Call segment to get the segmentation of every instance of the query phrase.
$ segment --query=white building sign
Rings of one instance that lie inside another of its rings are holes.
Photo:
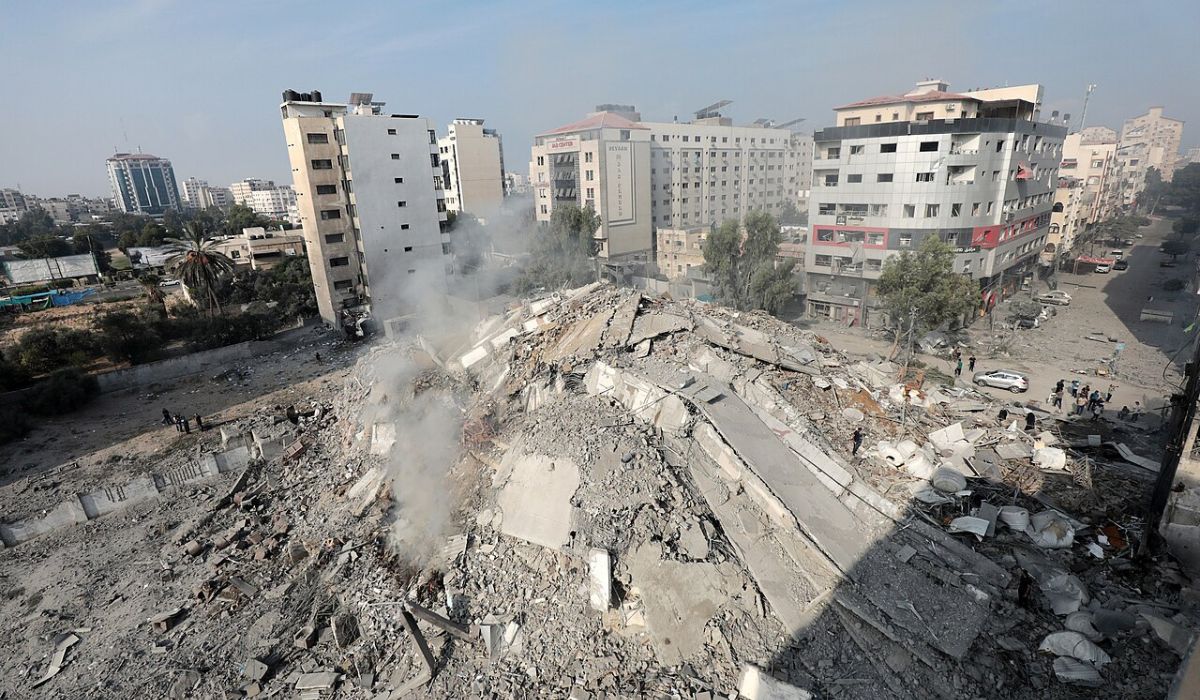
[[[632,223],[635,218],[634,172],[632,146],[630,142],[606,143],[605,174],[606,190],[604,215],[610,225]]]

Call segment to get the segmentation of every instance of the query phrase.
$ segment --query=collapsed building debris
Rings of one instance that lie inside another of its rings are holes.
[[[1139,568],[1130,561],[1138,522],[1125,503],[1154,475],[1137,436],[1106,434],[1093,446],[1081,428],[1037,412],[1038,429],[1028,432],[995,418],[1000,406],[972,389],[903,376],[892,362],[852,360],[820,337],[761,314],[661,299],[598,284],[519,304],[464,331],[363,348],[356,366],[305,410],[268,410],[221,433],[223,449],[255,450],[253,466],[187,483],[195,499],[148,499],[85,527],[59,531],[2,552],[13,564],[43,556],[55,538],[90,537],[147,522],[148,566],[121,572],[120,583],[154,577],[95,605],[147,620],[135,647],[79,611],[58,630],[84,642],[46,668],[44,645],[10,670],[12,695],[29,694],[36,676],[49,688],[86,688],[88,697],[173,696],[426,697],[1071,698],[1077,685],[1101,685],[1124,697],[1161,697],[1200,619],[1200,591],[1166,558]],[[120,650],[119,670],[84,677],[84,655],[104,646]],[[159,649],[176,673],[157,670],[146,649]]]

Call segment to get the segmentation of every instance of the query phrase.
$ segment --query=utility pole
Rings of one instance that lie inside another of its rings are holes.
[[[1086,126],[1086,119],[1088,106],[1091,94],[1093,93],[1097,86],[1096,84],[1088,84],[1086,91],[1080,121],[1079,131],[1081,132]]]
[[[900,382],[903,388],[905,383],[912,352],[912,337],[915,327],[915,321],[917,309],[915,306],[910,307],[910,322],[906,340],[906,348],[905,359],[900,376]],[[901,427],[905,424],[908,401],[909,401],[906,390],[902,406]]]

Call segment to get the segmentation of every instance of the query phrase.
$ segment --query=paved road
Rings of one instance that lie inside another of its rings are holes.
[[[1002,401],[1044,401],[1057,381],[1077,378],[1102,390],[1115,383],[1113,408],[1139,401],[1150,410],[1163,405],[1172,388],[1181,382],[1180,370],[1190,351],[1185,347],[1192,336],[1183,329],[1196,315],[1197,297],[1190,291],[1164,292],[1161,282],[1172,277],[1186,278],[1195,264],[1190,256],[1180,258],[1177,268],[1159,268],[1158,246],[1170,233],[1170,221],[1157,221],[1140,231],[1145,236],[1127,251],[1130,269],[1106,274],[1058,274],[1058,288],[1072,295],[1072,305],[1057,308],[1057,313],[1037,329],[996,332],[1000,335],[1012,334],[1007,354],[988,355],[984,350],[988,333],[986,321],[978,322],[971,330],[978,358],[976,370],[1007,368],[1021,372],[1030,377],[1031,391],[1018,396],[1004,390],[988,388],[981,389]],[[885,354],[891,344],[876,337],[863,337],[858,330],[839,329],[827,324],[818,324],[813,329],[829,336],[840,348],[851,353]],[[1096,368],[1107,367],[1116,347],[1114,342],[1089,340],[1085,336],[1098,333],[1125,343],[1112,378],[1094,376]],[[1169,324],[1139,321],[1141,309],[1148,304],[1174,312],[1176,322]],[[954,365],[941,359],[921,358],[950,374]],[[1000,306],[997,319],[1007,316],[1007,305]],[[964,368],[963,380],[970,381],[970,373]],[[1039,281],[1037,293],[1048,289]],[[973,353],[967,348],[964,357]]]

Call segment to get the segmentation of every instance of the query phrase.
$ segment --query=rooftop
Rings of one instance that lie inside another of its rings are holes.
[[[894,95],[879,96],[835,108],[834,110],[890,104],[909,103],[918,103],[957,100],[967,100],[980,101],[976,98],[965,94],[935,90],[916,94]]]
[[[638,123],[611,112],[602,112],[583,119],[543,133],[538,135],[550,135],[605,128],[628,129],[648,129]]]

